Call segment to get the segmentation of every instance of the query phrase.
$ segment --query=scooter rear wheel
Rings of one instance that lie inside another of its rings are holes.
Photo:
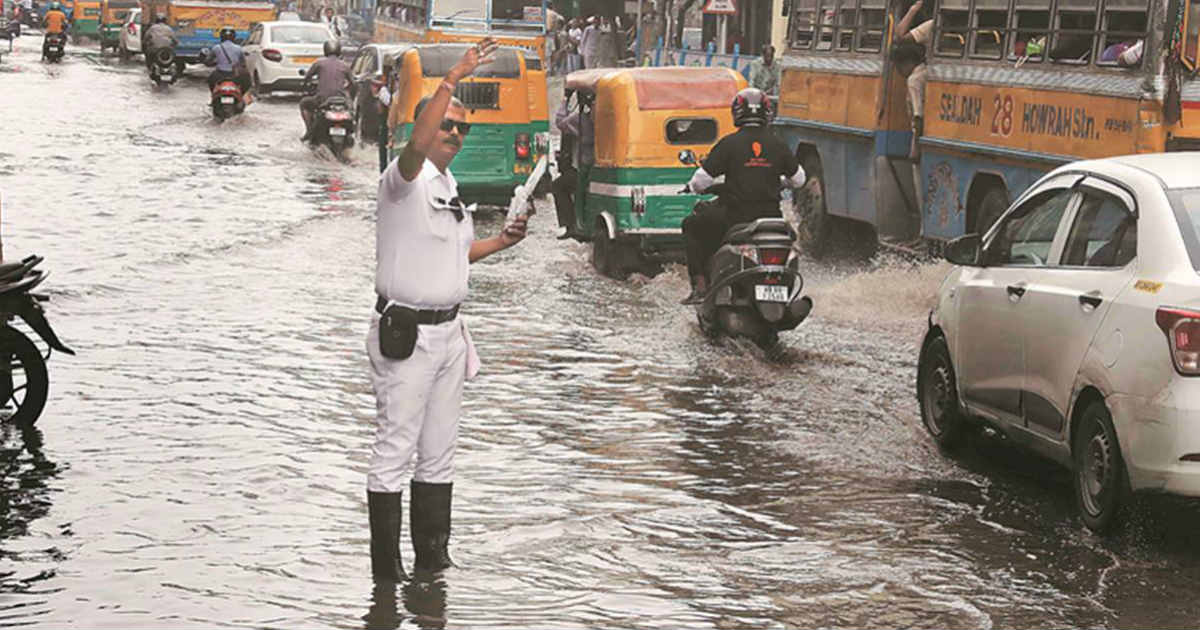
[[[36,346],[26,335],[11,327],[5,326],[0,329],[0,397],[3,397],[1,414],[15,408],[7,419],[20,425],[33,425],[42,413],[48,396],[48,376],[45,360]]]

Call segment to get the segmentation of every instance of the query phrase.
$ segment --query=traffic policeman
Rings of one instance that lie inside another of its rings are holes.
[[[454,459],[464,381],[478,370],[478,360],[465,325],[459,320],[459,306],[467,297],[469,264],[519,243],[526,233],[526,216],[517,217],[492,238],[475,240],[471,209],[461,203],[450,167],[470,128],[463,105],[452,97],[457,82],[491,60],[498,45],[489,38],[466,51],[432,95],[417,104],[412,135],[401,153],[382,173],[378,192],[376,301],[367,339],[372,383],[376,398],[376,434],[370,458],[367,486],[372,574],[377,583],[394,583],[406,578],[399,550],[402,490],[411,469],[410,526],[417,573],[435,574],[451,565],[447,550],[450,528]]]

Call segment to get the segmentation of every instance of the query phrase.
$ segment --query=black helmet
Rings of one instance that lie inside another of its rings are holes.
[[[737,93],[732,103],[731,109],[735,126],[739,127],[746,126],[765,126],[770,120],[773,114],[770,99],[760,90],[756,88],[745,88]]]
[[[324,42],[323,48],[325,56],[339,56],[341,53],[341,46],[340,41],[333,39]]]
[[[155,19],[155,23],[160,24],[166,24],[167,22],[167,17],[164,15],[158,14]]]
[[[234,41],[236,38],[236,30],[230,26],[226,26],[221,29],[220,34],[220,41]]]

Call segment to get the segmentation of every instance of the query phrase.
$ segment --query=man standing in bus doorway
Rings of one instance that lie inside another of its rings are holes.
[[[366,341],[376,401],[376,434],[370,459],[367,486],[372,576],[377,585],[398,583],[406,578],[399,554],[402,492],[411,469],[410,530],[417,574],[432,577],[452,565],[447,549],[451,526],[451,504],[454,463],[464,382],[478,370],[478,359],[466,328],[457,315],[468,290],[469,264],[519,243],[526,235],[526,217],[521,215],[490,239],[475,240],[472,213],[459,199],[457,185],[449,167],[470,128],[463,105],[452,97],[457,83],[491,60],[499,45],[491,37],[468,49],[431,95],[417,103],[412,135],[401,153],[381,175],[377,201],[376,301]]]

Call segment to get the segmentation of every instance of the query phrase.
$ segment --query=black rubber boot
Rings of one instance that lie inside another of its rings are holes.
[[[448,553],[448,545],[451,523],[451,509],[452,483],[431,483],[411,481],[410,529],[415,556],[414,565],[417,572],[437,573],[453,565]]]
[[[398,492],[392,493],[368,491],[368,503],[370,534],[371,538],[370,544],[372,575],[375,583],[398,583],[407,579],[403,566],[400,550],[400,539],[402,520],[402,493]]]
[[[704,299],[707,294],[706,279],[702,277],[698,276],[691,279],[692,292],[679,303],[683,305],[695,305],[703,303]]]

